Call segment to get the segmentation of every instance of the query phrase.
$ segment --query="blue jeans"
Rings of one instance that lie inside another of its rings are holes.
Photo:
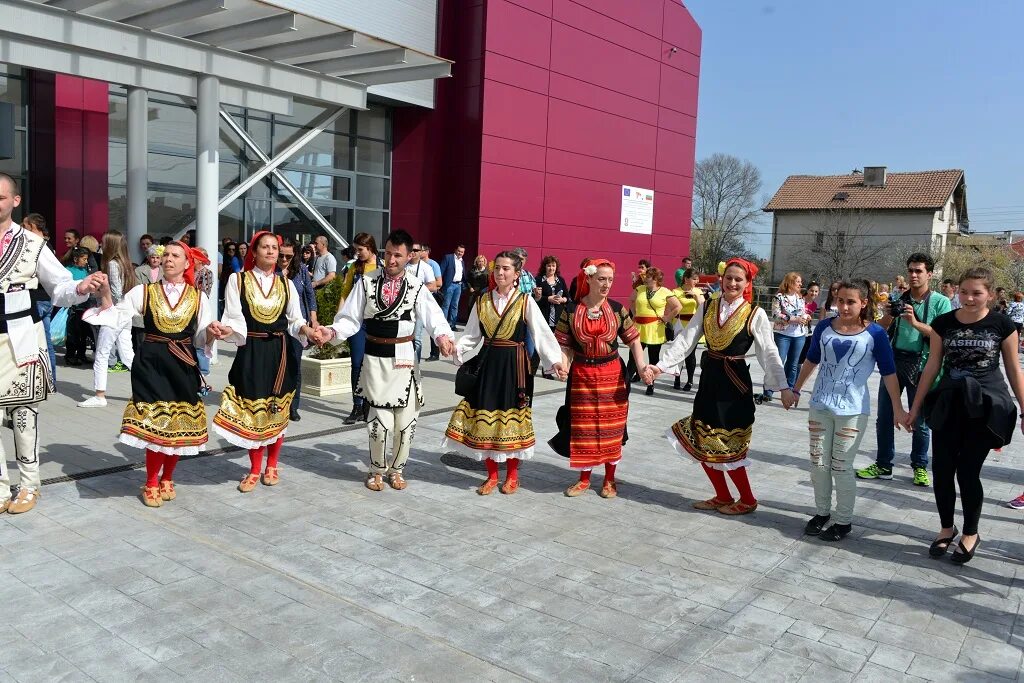
[[[363,397],[356,395],[356,390],[365,354],[366,333],[364,327],[357,333],[348,339],[349,346],[351,357],[351,380],[353,395],[353,407],[363,406]]]
[[[807,339],[803,335],[795,337],[774,333],[774,339],[782,361],[789,387],[793,387],[799,373],[801,352]],[[762,394],[767,397],[771,397],[774,393],[766,389]]]
[[[454,329],[457,323],[459,310],[459,305],[462,289],[462,283],[451,282],[445,287],[443,293],[442,312],[450,326]]]
[[[877,447],[876,463],[880,467],[891,468],[895,455],[895,444],[893,420],[893,405],[883,383],[879,389],[876,427]],[[930,439],[930,431],[923,417],[919,417],[914,427],[910,457],[912,466],[927,468],[929,461],[928,451]],[[901,394],[906,390],[908,404],[913,404],[917,391],[917,386],[905,384],[897,372]]]
[[[52,307],[52,301],[47,300],[45,301],[37,301],[37,311],[42,320],[44,327],[50,364],[52,378],[56,383],[56,367],[55,352],[50,333]]]
[[[198,366],[201,374],[205,376],[208,376],[210,372],[210,359],[206,354],[205,349],[196,349],[196,354]]]

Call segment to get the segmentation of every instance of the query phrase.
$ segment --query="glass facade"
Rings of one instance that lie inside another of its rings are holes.
[[[369,232],[382,245],[390,229],[391,117],[388,107],[371,104],[368,111],[349,110],[300,148],[279,168],[284,176],[347,241],[358,232]],[[177,233],[195,219],[195,154],[196,110],[181,98],[150,92],[148,119],[149,195],[148,232],[158,237]],[[248,239],[255,231],[268,229],[305,244],[324,231],[280,182],[270,174],[220,213],[220,236],[238,240]],[[268,156],[273,157],[289,147],[329,110],[326,106],[296,100],[291,117],[232,107],[224,108]],[[125,230],[127,99],[124,88],[110,87],[109,158],[110,228]],[[220,176],[222,197],[264,164],[227,125],[221,125]]]
[[[0,159],[0,171],[8,174],[17,179],[21,188],[22,202],[21,207],[15,208],[13,215],[14,220],[19,221],[23,215],[23,209],[29,206],[28,168],[27,87],[22,69],[15,66],[0,64],[0,101],[14,106],[14,154],[12,158]]]

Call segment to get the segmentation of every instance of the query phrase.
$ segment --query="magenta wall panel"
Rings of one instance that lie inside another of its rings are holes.
[[[108,229],[108,83],[57,74],[54,79],[54,169],[54,185],[55,189],[54,214],[51,219],[57,234],[68,228],[75,228],[84,234],[100,236]]]
[[[612,293],[619,298],[628,297],[629,275],[639,258],[650,258],[658,266],[673,271],[689,246],[701,31],[679,0],[441,0],[441,55],[455,59],[453,86],[438,84],[438,110],[430,116],[446,119],[446,141],[432,147],[426,140],[435,133],[429,126],[424,136],[407,135],[413,153],[399,155],[397,114],[393,202],[402,205],[403,215],[414,215],[399,197],[405,182],[431,182],[444,197],[418,214],[433,213],[422,234],[441,255],[463,240],[471,253],[493,254],[518,245],[530,250],[530,268],[535,270],[543,254],[559,256],[565,274],[571,276],[583,256],[609,256],[621,269]],[[653,236],[619,232],[622,184],[655,189]],[[482,39],[446,28],[449,22],[466,32],[479,22]],[[411,192],[412,204],[431,205],[430,193]],[[420,151],[437,151],[425,160]]]
[[[550,58],[549,46],[552,23],[547,17],[506,0],[487,0],[487,18],[486,51],[500,54],[541,67],[548,67]]]
[[[549,83],[551,75],[547,69],[535,66],[498,54],[489,54],[486,64],[486,79],[521,88],[545,95],[549,93]]]

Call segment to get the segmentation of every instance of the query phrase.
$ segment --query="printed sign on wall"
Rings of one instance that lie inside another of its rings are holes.
[[[654,201],[654,190],[628,186],[622,186],[620,226],[620,231],[629,233],[652,234]]]

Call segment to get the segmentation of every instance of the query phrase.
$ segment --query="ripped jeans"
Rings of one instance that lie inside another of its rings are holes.
[[[868,422],[869,415],[838,416],[830,412],[811,408],[809,414],[810,450],[810,464],[811,478],[814,489],[817,514],[825,516],[831,514],[833,482],[836,493],[836,515],[833,521],[837,524],[851,524],[856,494],[856,483],[854,460]]]

